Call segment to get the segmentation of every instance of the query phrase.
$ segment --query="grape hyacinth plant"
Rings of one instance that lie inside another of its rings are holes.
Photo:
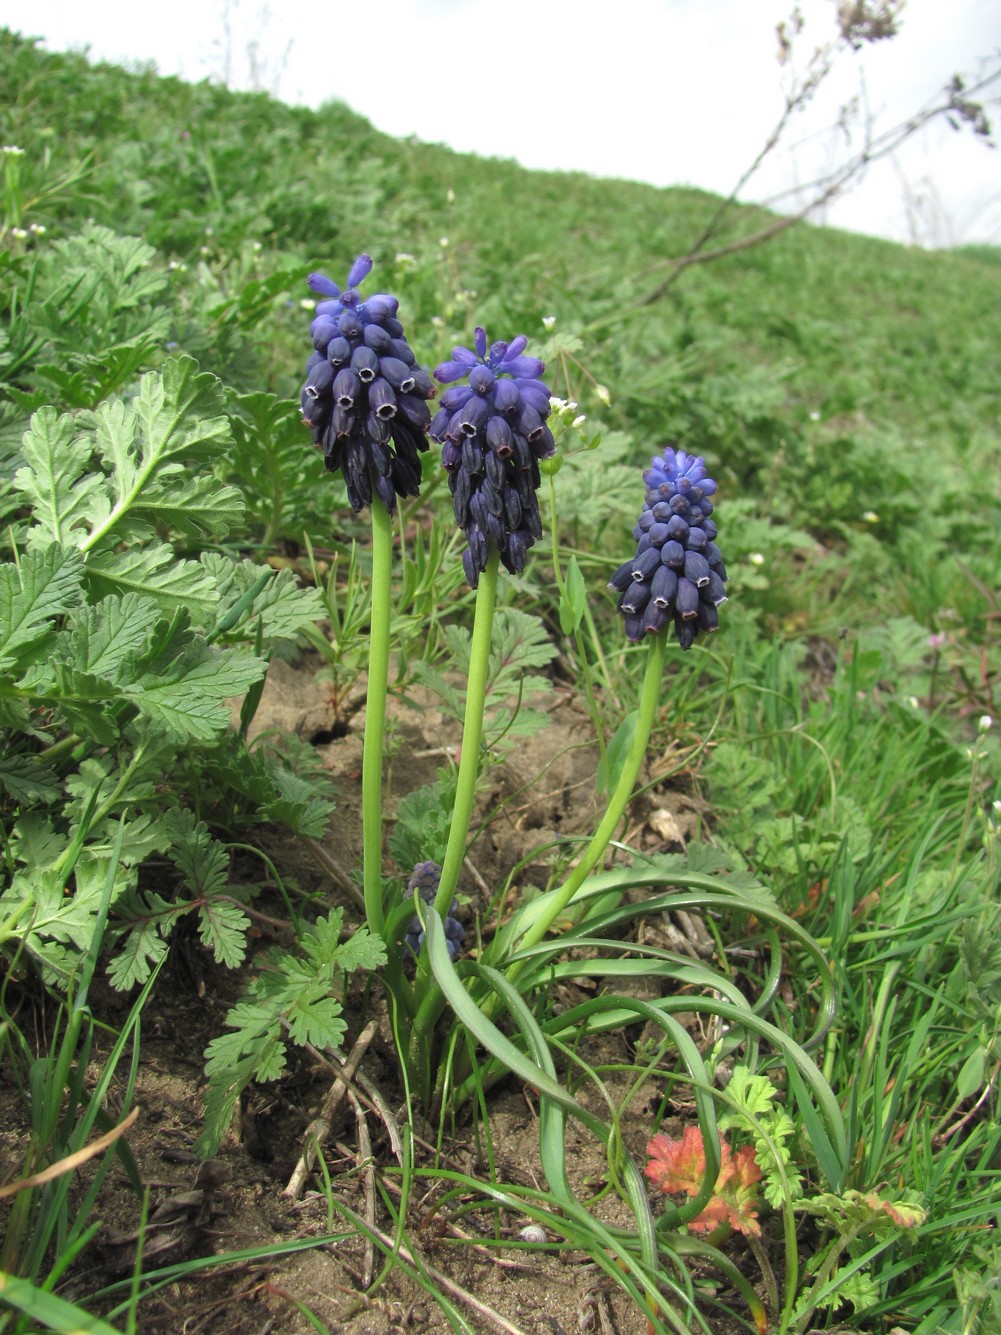
[[[322,297],[312,328],[315,349],[303,394],[304,415],[329,467],[344,471],[351,506],[371,505],[373,542],[370,652],[362,777],[364,903],[368,925],[387,948],[383,977],[404,1082],[431,1114],[479,1100],[488,1084],[513,1072],[539,1093],[541,1165],[561,1220],[591,1218],[567,1177],[563,1131],[569,1115],[605,1145],[637,1223],[641,1260],[631,1243],[610,1241],[625,1286],[661,1331],[661,1265],[680,1226],[698,1226],[719,1177],[722,1151],[710,1082],[716,1062],[739,1048],[767,1042],[795,1073],[797,1100],[811,1102],[815,1129],[825,1137],[825,1175],[840,1190],[848,1154],[839,1108],[826,1082],[806,1052],[765,1018],[781,979],[780,932],[815,962],[821,983],[813,1043],[819,1043],[833,1016],[833,987],[819,947],[761,888],[655,860],[601,869],[636,789],[651,732],[662,710],[667,647],[672,638],[684,650],[716,629],[727,582],[712,509],[716,487],[702,459],[667,446],[644,473],[645,500],[633,534],[637,551],[611,576],[628,638],[647,659],[637,708],[606,749],[608,798],[599,824],[561,881],[505,906],[494,928],[467,951],[456,892],[468,845],[483,748],[493,626],[500,567],[519,577],[543,531],[537,494],[543,472],[551,477],[553,555],[562,630],[579,624],[588,594],[576,558],[562,575],[553,479],[561,463],[553,436],[582,422],[549,393],[543,361],[529,354],[525,335],[489,344],[483,327],[476,327],[473,348],[459,347],[433,373],[444,389],[433,419],[426,404],[436,391],[403,338],[396,299],[383,294],[363,300],[355,290],[372,266],[363,256],[353,266],[343,295],[328,279],[310,276],[311,289]],[[394,856],[417,860],[407,881],[383,875],[382,781],[393,553],[391,522],[398,498],[417,494],[425,432],[439,444],[455,521],[466,537],[463,572],[476,597],[468,650],[459,766],[419,801],[393,831]],[[652,1025],[693,1092],[705,1162],[682,1204],[669,1204],[655,1228],[643,1172],[611,1128],[561,1082],[553,1056],[575,1050],[583,1037],[632,1023]],[[757,999],[750,1001],[727,968],[685,963],[635,935],[636,918],[675,910],[741,915],[765,935],[771,957]],[[601,977],[611,983],[638,975],[663,981],[662,995],[650,1001],[606,989],[569,1010],[550,1005],[554,978]],[[752,1287],[707,1241],[699,1245],[743,1295],[761,1330],[765,1313]],[[701,1052],[680,1017],[681,1011],[713,1019],[723,1036],[711,1055]]]
[[[525,353],[528,341],[526,335],[488,345],[485,329],[475,328],[473,350],[459,346],[433,373],[438,382],[448,385],[429,431],[442,446],[441,461],[448,477],[455,518],[468,540],[462,563],[470,586],[477,591],[456,802],[434,908],[444,921],[454,896],[471,821],[480,756],[491,637],[499,563],[514,575],[523,572],[530,547],[543,535],[536,491],[542,481],[538,462],[554,453],[554,440],[546,421],[551,409],[549,388],[541,378],[546,368],[542,361]]]
[[[717,526],[711,518],[717,483],[707,475],[704,459],[667,446],[643,474],[646,491],[641,515],[633,531],[638,546],[633,558],[618,567],[609,586],[622,594],[618,609],[624,614],[627,638],[636,643],[649,636],[649,651],[639,707],[631,728],[631,742],[601,823],[565,884],[514,916],[505,944],[518,943],[523,950],[538,943],[574,898],[593,869],[599,865],[623,817],[638,778],[660,701],[668,635],[671,630],[683,650],[690,649],[699,631],[710,633],[718,628],[717,606],[724,602],[726,573],[716,542]]]
[[[311,290],[321,297],[310,330],[315,351],[309,359],[301,400],[303,418],[330,471],[342,470],[350,503],[355,512],[369,504],[372,524],[372,607],[369,648],[368,689],[362,773],[364,897],[368,924],[373,933],[381,934],[384,924],[381,877],[382,845],[382,768],[390,647],[392,560],[392,521],[398,496],[418,496],[421,476],[420,452],[426,451],[430,412],[426,404],[437,392],[427,372],[420,368],[396,316],[400,305],[395,295],[380,293],[363,299],[356,290],[374,267],[370,256],[363,254],[352,264],[343,293],[327,276],[315,272],[306,279]]]

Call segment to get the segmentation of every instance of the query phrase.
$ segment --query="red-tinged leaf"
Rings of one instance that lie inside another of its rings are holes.
[[[727,1204],[728,1216],[728,1221],[736,1232],[755,1237],[760,1236],[761,1228],[758,1218],[758,1212],[749,1199],[739,1198]]]
[[[736,1231],[755,1236],[761,1234],[757,1217],[755,1184],[762,1178],[752,1146],[744,1147],[734,1155],[729,1145],[720,1137],[721,1164],[713,1195],[705,1209],[687,1225],[693,1232],[709,1232],[726,1223]],[[645,1169],[646,1176],[665,1194],[684,1194],[692,1198],[699,1193],[706,1173],[705,1151],[701,1131],[696,1127],[686,1127],[681,1140],[675,1140],[663,1134],[656,1135],[648,1142],[647,1151],[650,1160]]]
[[[665,1194],[677,1194],[684,1193],[691,1197],[698,1194],[706,1173],[705,1153],[701,1132],[697,1127],[690,1126],[685,1129],[682,1140],[674,1140],[662,1133],[654,1136],[647,1144],[647,1153],[650,1160],[645,1169],[646,1176]]]
[[[740,1188],[748,1188],[762,1179],[762,1175],[753,1146],[745,1146],[733,1155],[734,1179]]]
[[[713,1196],[700,1214],[688,1222],[689,1229],[698,1233],[709,1233],[722,1224],[733,1223],[732,1212],[731,1208],[722,1196]]]

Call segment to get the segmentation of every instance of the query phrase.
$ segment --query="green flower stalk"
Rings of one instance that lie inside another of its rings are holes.
[[[456,797],[439,887],[435,900],[436,911],[445,919],[454,895],[462,865],[474,803],[482,743],[484,707],[488,680],[491,634],[498,578],[499,552],[495,549],[489,552],[486,566],[479,579],[472,637]]]
[[[390,649],[392,546],[392,527],[389,515],[383,506],[374,504],[371,508],[372,534],[372,573],[368,679],[362,767],[363,860],[363,889],[367,924],[373,933],[381,934],[384,926],[384,910],[382,900],[382,779]]]
[[[648,657],[636,720],[627,754],[601,823],[570,875],[559,889],[528,906],[512,925],[512,939],[518,949],[531,947],[539,942],[571,902],[574,896],[603,857],[624,816],[642,766],[649,739],[661,700],[663,671],[666,657],[666,632],[652,637],[648,646]]]

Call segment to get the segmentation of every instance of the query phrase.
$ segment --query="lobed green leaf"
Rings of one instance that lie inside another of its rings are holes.
[[[156,543],[146,547],[133,546],[120,551],[116,546],[104,545],[89,554],[86,569],[87,586],[100,598],[113,594],[124,596],[133,593],[153,599],[163,612],[187,609],[197,620],[209,620],[218,603],[218,593],[211,576],[198,562],[177,558],[172,547],[165,543]]]
[[[30,654],[39,654],[53,634],[52,619],[68,611],[80,601],[84,562],[75,549],[52,543],[44,549],[33,549],[23,553],[18,564],[0,565],[0,672],[25,664]]]
[[[243,650],[216,651],[200,643],[190,647],[181,660],[172,665],[168,675],[147,674],[125,688],[124,693],[145,718],[157,724],[169,738],[179,741],[195,740],[207,741],[226,727],[231,717],[226,700],[241,693],[266,672],[267,662]]]
[[[68,544],[73,541],[73,530],[92,523],[109,509],[103,475],[98,471],[87,472],[93,449],[92,442],[79,434],[73,418],[67,414],[59,417],[52,407],[44,407],[33,415],[29,428],[22,441],[21,453],[26,465],[15,472],[14,483],[31,508],[34,522],[28,538],[32,546],[51,542]]]

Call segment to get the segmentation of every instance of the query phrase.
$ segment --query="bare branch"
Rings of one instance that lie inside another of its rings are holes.
[[[866,45],[895,37],[904,0],[843,0],[838,8],[838,35],[812,52],[801,74],[791,73],[781,114],[761,148],[726,198],[720,202],[685,255],[658,262],[649,272],[667,267],[667,275],[638,302],[642,307],[660,300],[686,269],[755,247],[798,224],[858,183],[872,164],[896,152],[902,144],[931,122],[943,118],[956,129],[967,127],[992,148],[991,129],[982,96],[1001,81],[1001,57],[995,57],[971,83],[966,76],[955,74],[940,93],[922,109],[888,129],[877,133],[862,84],[861,95],[842,106],[834,128],[842,130],[848,143],[861,130],[862,144],[834,169],[771,196],[761,207],[772,208],[795,195],[804,201],[789,213],[741,236],[723,241],[737,215],[747,217],[738,197],[768,158],[778,150],[794,117],[808,105],[841,57]],[[796,42],[804,27],[798,8],[777,30],[779,64],[791,69]]]

